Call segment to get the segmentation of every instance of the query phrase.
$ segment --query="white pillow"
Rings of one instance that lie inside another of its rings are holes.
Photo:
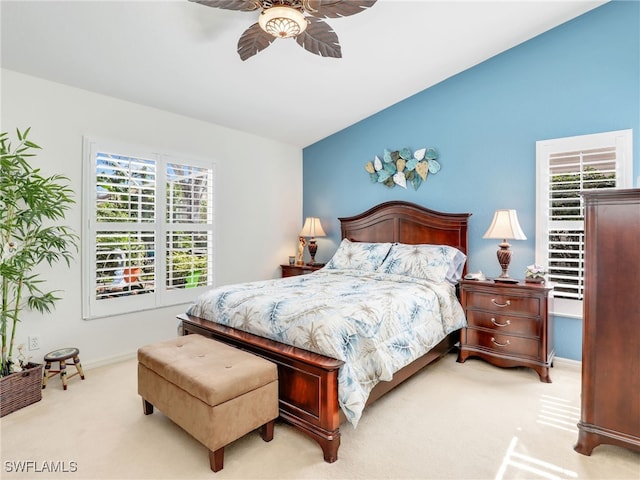
[[[378,268],[378,272],[404,275],[428,280],[438,283],[445,281],[455,284],[461,278],[467,255],[453,247],[444,245],[418,245],[394,244],[382,265]]]
[[[327,269],[356,269],[362,271],[374,272],[381,265],[391,248],[392,244],[387,243],[352,242],[345,237],[342,241],[337,251],[325,267]]]

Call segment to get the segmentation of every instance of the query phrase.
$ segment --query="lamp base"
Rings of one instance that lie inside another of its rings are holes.
[[[308,248],[311,259],[311,261],[307,264],[309,265],[313,265],[316,263],[315,260],[315,254],[316,256],[318,246],[314,237],[312,237],[309,242],[308,244]]]
[[[496,283],[510,283],[512,284],[519,283],[519,280],[511,278],[512,277],[498,277],[493,279],[493,281]]]
[[[502,270],[501,276],[494,278],[494,282],[503,283],[518,283],[519,281],[510,277],[508,273],[508,269],[511,259],[511,255],[510,244],[504,239],[502,243],[498,245],[500,247],[497,251],[497,257]]]

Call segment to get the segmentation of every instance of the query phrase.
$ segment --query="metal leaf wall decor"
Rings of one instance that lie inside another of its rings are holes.
[[[384,150],[382,161],[377,155],[376,157],[365,165],[365,170],[369,173],[371,181],[375,183],[380,183],[390,188],[397,186],[407,189],[407,184],[411,184],[416,191],[427,178],[429,174],[437,174],[440,170],[441,166],[437,160],[438,156],[438,152],[433,148],[428,148],[422,148],[413,152],[408,147],[395,151]]]

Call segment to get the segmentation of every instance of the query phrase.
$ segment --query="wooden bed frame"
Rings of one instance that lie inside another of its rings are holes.
[[[318,442],[322,449],[325,461],[330,463],[336,461],[340,440],[340,424],[344,419],[338,401],[338,370],[344,362],[287,345],[182,313],[178,317],[182,322],[184,334],[199,334],[230,344],[268,359],[278,365],[280,417]],[[400,201],[392,201],[381,204],[353,217],[340,218],[342,237],[353,241],[374,242],[399,242],[409,244],[444,244],[453,246],[467,254],[468,240],[468,213],[450,214],[433,211],[411,203]],[[371,392],[367,406],[430,363],[440,358],[454,348],[459,339],[459,330],[451,334],[429,352],[397,372],[391,381],[379,383]]]

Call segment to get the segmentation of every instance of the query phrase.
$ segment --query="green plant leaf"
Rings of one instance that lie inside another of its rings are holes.
[[[27,139],[30,128],[22,132],[17,128],[18,145],[13,147],[7,132],[0,133],[0,254],[0,334],[2,338],[2,356],[1,373],[9,370],[16,329],[22,310],[33,310],[45,313],[50,312],[60,298],[52,291],[42,290],[44,282],[40,277],[41,264],[53,266],[62,261],[69,265],[77,251],[78,237],[69,227],[61,225],[67,211],[75,202],[72,189],[68,185],[69,179],[61,175],[44,176],[28,161],[36,155],[31,150],[42,148]]]

